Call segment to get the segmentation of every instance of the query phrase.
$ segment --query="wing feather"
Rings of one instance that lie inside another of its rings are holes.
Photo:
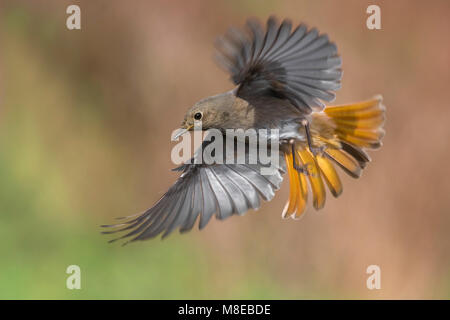
[[[330,41],[327,35],[321,34],[314,28],[309,30],[304,24],[300,24],[295,30],[291,32],[292,24],[288,19],[279,23],[274,17],[270,17],[264,29],[256,19],[247,20],[247,31],[232,29],[217,42],[219,62],[231,75],[233,82],[238,85],[237,95],[247,100],[264,95],[272,96],[289,100],[298,110],[307,113],[322,110],[325,106],[323,101],[333,101],[335,97],[334,91],[339,89],[342,75],[341,66],[341,59],[338,55],[336,45]],[[319,81],[311,81],[312,78]]]
[[[261,174],[260,169],[264,166],[256,164],[251,167],[240,164],[221,164],[203,165],[183,165],[183,173],[176,182],[154,206],[138,216],[134,215],[114,225],[105,225],[109,230],[102,232],[107,234],[119,232],[127,232],[121,236],[111,241],[128,238],[128,242],[153,238],[161,234],[163,238],[167,236],[179,227],[180,233],[191,230],[200,214],[199,229],[204,228],[215,213],[217,219],[224,219],[234,214],[242,215],[250,209],[258,209],[260,205],[260,198],[271,200],[274,196],[274,191],[278,189],[281,182],[283,169],[276,170],[273,174],[265,176]]]

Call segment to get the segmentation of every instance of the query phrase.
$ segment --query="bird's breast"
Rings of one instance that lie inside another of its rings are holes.
[[[279,130],[279,140],[287,140],[294,139],[302,142],[306,140],[306,136],[305,131],[303,127],[300,122],[300,121],[301,120],[297,121],[292,120],[294,121],[289,121],[282,124],[280,129]]]

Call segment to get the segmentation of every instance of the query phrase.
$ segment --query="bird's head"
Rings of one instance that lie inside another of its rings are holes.
[[[209,97],[201,100],[188,110],[181,125],[181,129],[174,138],[176,138],[188,131],[198,130],[219,129],[226,129],[232,120],[231,110],[236,97],[232,92],[225,93]]]

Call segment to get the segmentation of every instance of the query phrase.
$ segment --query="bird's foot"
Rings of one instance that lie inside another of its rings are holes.
[[[325,146],[322,146],[318,147],[309,147],[309,149],[314,156],[321,155],[322,155],[325,149]]]
[[[298,171],[300,173],[314,177],[315,175],[313,172],[312,168],[312,164],[308,163],[307,163],[304,165],[300,166],[296,164],[293,165],[294,169]]]

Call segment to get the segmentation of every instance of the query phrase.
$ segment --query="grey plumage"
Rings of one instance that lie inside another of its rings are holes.
[[[185,172],[153,208],[149,209],[139,217],[124,223],[104,227],[117,227],[115,231],[107,231],[103,233],[118,232],[132,230],[118,239],[128,238],[132,241],[150,239],[162,233],[164,238],[177,228],[184,232],[188,231],[194,226],[195,222],[200,214],[199,229],[204,228],[215,212],[218,219],[224,219],[234,214],[242,215],[250,209],[258,209],[260,205],[260,197],[267,201],[272,199],[281,182],[279,170],[272,176],[265,177],[259,173],[256,164],[253,169],[245,165],[235,164],[216,164],[209,166],[201,166],[195,165],[186,167]]]
[[[320,35],[316,28],[308,30],[306,26],[301,24],[291,33],[291,22],[285,19],[280,25],[274,17],[269,17],[267,24],[266,32],[257,20],[251,19],[247,23],[248,32],[232,30],[217,42],[217,54],[219,62],[224,68],[230,72],[233,82],[240,86],[236,95],[250,101],[253,96],[272,94],[277,97],[288,99],[296,108],[307,114],[313,111],[322,110],[325,106],[321,100],[332,101],[335,97],[334,90],[340,89],[341,69],[341,59],[337,54],[336,45],[330,41],[326,35]]]

